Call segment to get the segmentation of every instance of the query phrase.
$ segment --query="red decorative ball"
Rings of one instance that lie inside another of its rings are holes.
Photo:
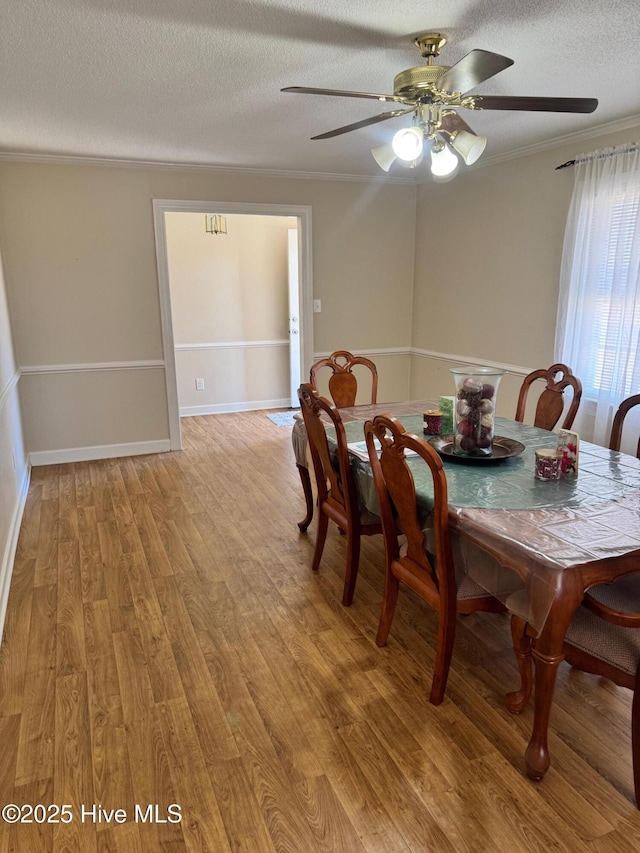
[[[475,430],[474,424],[467,420],[461,420],[458,424],[457,429],[458,433],[464,436],[468,436],[472,435]]]
[[[485,399],[489,398],[493,398],[495,394],[495,387],[491,384],[486,383],[482,385],[481,398]]]

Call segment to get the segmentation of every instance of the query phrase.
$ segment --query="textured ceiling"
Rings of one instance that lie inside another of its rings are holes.
[[[439,62],[450,66],[475,47],[511,56],[515,64],[476,89],[478,94],[598,97],[599,108],[591,115],[486,111],[462,114],[476,132],[489,138],[483,159],[502,156],[515,150],[640,114],[640,11],[636,0],[450,0],[446,3],[375,0],[121,0],[0,0],[0,151],[133,159],[267,169],[359,175],[381,174],[370,155],[370,148],[388,140],[407,118],[398,118],[328,140],[311,141],[309,137],[390,109],[373,101],[281,93],[281,87],[296,85],[391,93],[395,73],[423,62],[412,42],[417,34],[436,29],[449,37]],[[407,177],[408,171],[395,166],[390,173]]]

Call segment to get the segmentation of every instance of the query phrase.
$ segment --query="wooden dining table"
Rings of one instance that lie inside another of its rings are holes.
[[[640,459],[581,440],[577,473],[552,482],[535,479],[535,449],[556,446],[556,434],[504,418],[495,418],[496,434],[524,445],[524,450],[499,461],[470,462],[442,454],[447,477],[450,527],[460,536],[463,557],[471,543],[481,549],[481,560],[475,548],[467,566],[470,575],[486,589],[503,600],[509,610],[527,621],[537,636],[533,650],[535,698],[533,729],[525,754],[526,771],[532,779],[542,779],[550,764],[547,733],[558,667],[563,659],[563,642],[570,622],[588,587],[640,570]],[[437,405],[431,399],[411,402],[357,406],[340,411],[349,443],[362,441],[364,422],[380,412],[398,417],[408,431],[422,435],[422,412]],[[371,512],[378,506],[369,463],[353,454],[352,468],[361,500]],[[431,478],[425,475],[418,458],[409,460],[415,478],[417,499],[428,509],[432,494]]]

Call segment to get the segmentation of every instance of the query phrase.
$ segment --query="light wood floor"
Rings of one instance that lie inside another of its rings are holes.
[[[71,823],[0,825],[0,852],[102,851],[232,851],[297,853],[471,851],[639,851],[640,815],[632,803],[628,692],[562,666],[552,718],[552,767],[542,784],[531,783],[523,773],[523,756],[531,723],[531,709],[514,718],[505,709],[502,695],[516,683],[507,617],[477,614],[460,621],[447,697],[438,709],[428,704],[435,615],[407,593],[402,592],[388,647],[378,650],[374,642],[382,583],[382,544],[379,537],[365,540],[354,606],[341,607],[345,541],[332,526],[320,572],[310,572],[315,522],[306,536],[297,532],[304,505],[290,445],[290,429],[273,425],[262,413],[191,418],[183,421],[184,452],[34,469],[17,553],[0,660],[0,804],[71,804]],[[136,823],[134,804],[158,804],[160,818],[173,802],[181,807],[182,823]],[[81,820],[81,805],[126,810],[126,823]]]

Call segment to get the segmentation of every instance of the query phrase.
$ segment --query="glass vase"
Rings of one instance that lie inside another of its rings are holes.
[[[497,390],[504,371],[495,368],[478,366],[467,366],[451,369],[455,381],[456,393],[454,412],[454,441],[453,452],[457,455],[471,457],[491,456],[493,451],[494,429]]]

